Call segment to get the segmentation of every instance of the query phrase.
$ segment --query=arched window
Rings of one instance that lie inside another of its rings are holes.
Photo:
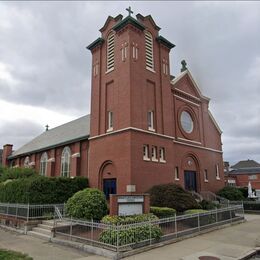
[[[145,35],[145,42],[146,58],[146,68],[152,70],[154,70],[154,65],[153,48],[153,38],[150,32],[146,32]]]
[[[69,147],[68,146],[64,148],[62,153],[61,162],[61,176],[65,177],[69,177],[70,175],[70,167],[71,155],[71,151]]]
[[[24,161],[24,166],[25,168],[29,168],[30,159],[29,156],[27,156]]]
[[[107,71],[110,71],[114,69],[114,54],[115,40],[115,36],[113,32],[112,32],[108,35],[107,42]]]
[[[47,170],[47,164],[48,156],[46,152],[45,152],[41,155],[40,164],[40,175],[45,176],[46,176]]]

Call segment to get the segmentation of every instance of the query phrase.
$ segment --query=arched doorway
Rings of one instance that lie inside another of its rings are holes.
[[[107,199],[109,199],[109,195],[112,194],[116,194],[117,192],[117,183],[116,172],[114,164],[109,160],[110,161],[106,161],[101,165],[99,173],[99,187],[104,193]]]
[[[200,190],[199,175],[200,170],[198,158],[193,154],[188,154],[183,158],[182,163],[182,167],[184,174],[184,187],[186,190],[198,192]]]

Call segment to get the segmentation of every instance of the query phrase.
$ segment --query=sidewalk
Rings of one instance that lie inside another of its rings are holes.
[[[186,260],[198,260],[200,256],[215,256],[222,260],[232,260],[237,259],[241,256],[246,254],[251,251],[256,247],[260,247],[260,215],[245,215],[248,221],[244,223],[235,225],[192,238],[148,251],[131,257],[125,258],[127,260],[175,260],[179,259]],[[12,232],[0,229],[0,248],[19,251],[28,254],[36,260],[103,260],[106,258],[85,253],[72,248],[61,246],[38,239],[30,236],[22,235]]]

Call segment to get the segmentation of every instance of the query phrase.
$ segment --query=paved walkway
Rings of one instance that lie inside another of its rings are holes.
[[[222,260],[232,260],[236,259],[252,250],[256,247],[260,247],[260,215],[247,215],[246,217],[248,221],[245,223],[232,226],[192,238],[148,251],[131,257],[125,258],[127,260],[176,260],[198,260],[200,256],[215,256]],[[51,243],[29,236],[22,235],[12,232],[0,229],[0,248],[3,248],[23,252],[28,254],[36,260],[104,260],[105,258],[85,253],[72,248],[61,246]]]

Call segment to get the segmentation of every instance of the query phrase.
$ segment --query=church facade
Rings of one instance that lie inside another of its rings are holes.
[[[150,15],[145,17],[139,14],[134,18],[130,14],[123,19],[122,15],[113,18],[109,16],[100,31],[102,36],[86,47],[92,52],[91,114],[45,132],[13,153],[11,144],[4,146],[3,161],[4,165],[35,167],[42,175],[51,176],[85,176],[89,178],[90,186],[103,190],[107,196],[112,193],[121,194],[144,193],[154,185],[166,183],[176,183],[182,185],[187,190],[215,192],[224,186],[224,178],[221,137],[221,131],[209,110],[209,99],[203,95],[183,60],[181,74],[175,78],[170,75],[170,52],[174,45],[158,33],[160,29]]]

